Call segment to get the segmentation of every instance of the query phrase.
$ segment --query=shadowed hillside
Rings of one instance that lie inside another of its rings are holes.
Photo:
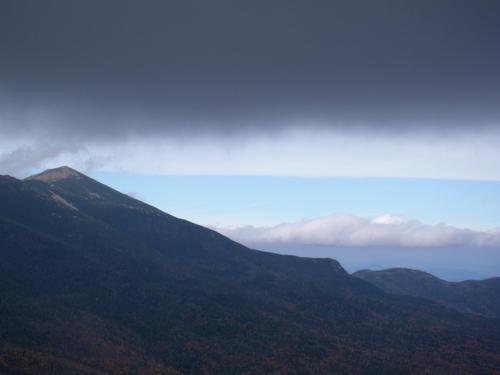
[[[278,255],[249,249],[211,230],[177,218],[114,190],[66,166],[21,181],[8,176],[0,178],[0,373],[14,374],[183,374],[187,373],[234,374],[328,374],[379,374],[424,373],[442,374],[457,373],[491,374],[500,373],[500,321],[460,313],[427,300],[387,294],[367,282],[347,274],[337,261],[329,259],[315,259]]]

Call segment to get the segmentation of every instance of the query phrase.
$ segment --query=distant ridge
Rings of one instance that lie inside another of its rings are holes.
[[[471,281],[451,282],[440,279],[428,273],[422,271],[404,268],[393,268],[389,269],[373,271],[369,270],[359,270],[352,275],[367,281],[389,293],[419,297],[429,299],[462,312],[471,313],[491,317],[495,317],[500,318],[500,277],[491,278],[483,280]]]

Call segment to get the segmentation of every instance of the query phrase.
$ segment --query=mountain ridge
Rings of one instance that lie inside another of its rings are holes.
[[[170,215],[108,187],[86,176],[75,178],[71,176],[49,182],[31,179],[0,182],[0,318],[0,370],[7,373],[36,374],[52,368],[64,374],[103,373],[229,373],[233,374],[296,373],[306,374],[347,373],[423,373],[431,368],[437,374],[455,372],[498,373],[500,338],[500,322],[462,314],[426,300],[386,294],[366,281],[349,275],[336,260],[287,256],[249,249],[211,230]],[[77,210],[52,197],[56,194]]]

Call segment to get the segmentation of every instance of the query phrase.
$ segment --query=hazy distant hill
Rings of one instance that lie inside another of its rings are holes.
[[[500,318],[500,277],[476,281],[449,282],[438,278],[425,272],[410,269],[400,268],[393,268],[379,271],[363,270],[357,271],[353,275],[369,282],[389,293],[426,298],[456,309],[463,312],[472,313],[492,317]]]
[[[334,260],[284,256],[247,249],[211,230],[171,216],[95,181],[67,167],[61,167],[21,181],[7,176],[0,178],[0,374],[183,374],[188,373],[237,374],[328,374],[392,374],[413,373],[454,374],[462,373],[487,374],[500,373],[500,321],[459,313],[427,300],[387,294],[361,279],[351,276]]]

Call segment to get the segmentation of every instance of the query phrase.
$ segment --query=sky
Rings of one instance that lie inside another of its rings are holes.
[[[66,1],[4,0],[0,5],[0,173],[23,177],[46,168],[67,164],[172,212],[205,225],[225,228],[248,225],[260,228],[345,215],[365,223],[387,214],[427,226],[443,225],[484,233],[498,227],[500,167],[500,3],[495,0],[390,1],[352,0],[300,0],[232,1],[152,0]]]
[[[293,177],[271,176],[220,176],[152,175],[121,172],[96,171],[90,175],[99,181],[172,214],[198,223],[215,227],[232,227],[253,224],[259,226],[272,226],[285,222],[294,222],[306,218],[310,219],[336,213],[346,214],[350,213],[364,217],[375,217],[386,214],[416,219],[429,224],[447,223],[460,228],[468,228],[485,231],[500,226],[500,182],[493,181],[445,180],[397,178]]]
[[[136,173],[388,177],[407,177],[499,180],[500,60],[500,5],[496,0],[388,1],[351,0],[347,1],[227,1],[155,0],[61,1],[5,0],[0,5],[0,128],[2,132],[0,165],[5,172],[18,175],[65,160],[85,170],[123,170]]]

